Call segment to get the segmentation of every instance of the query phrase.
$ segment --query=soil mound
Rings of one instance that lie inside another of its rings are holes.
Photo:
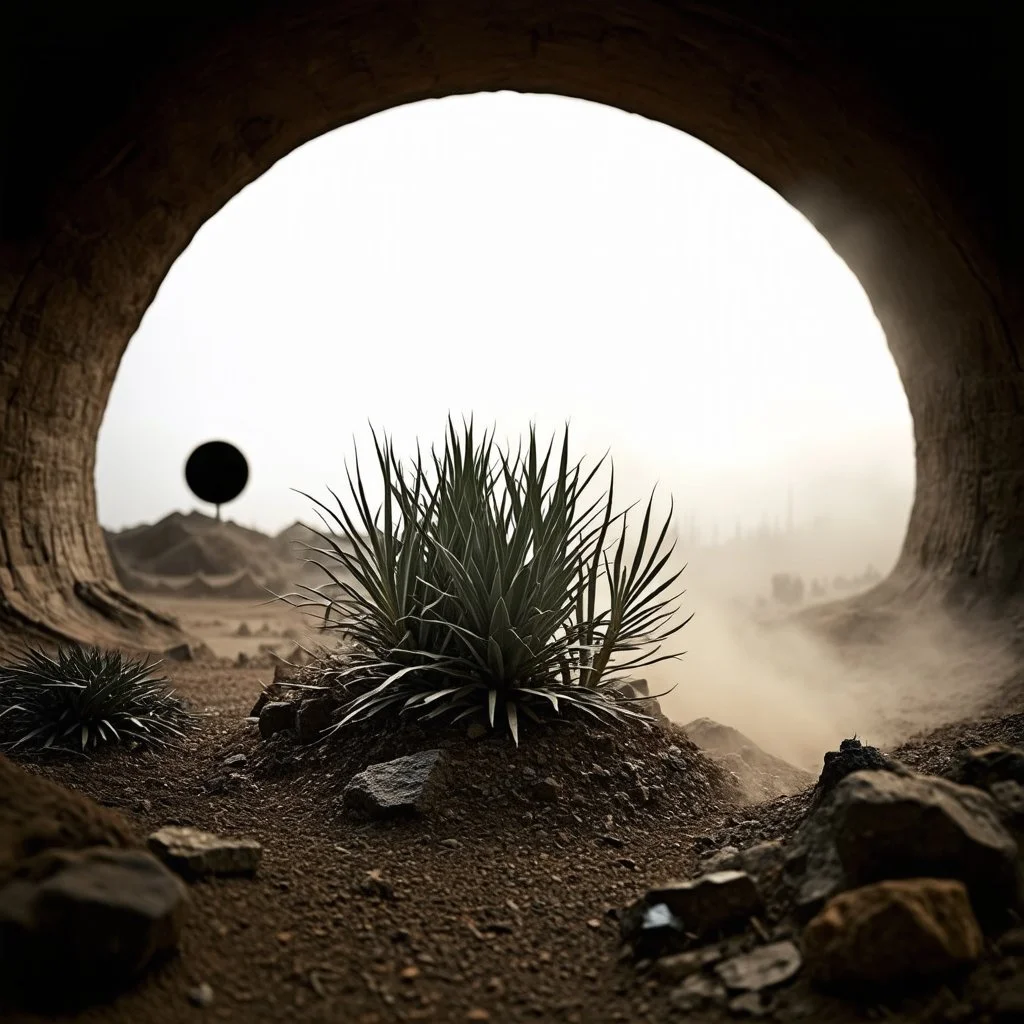
[[[99,845],[125,848],[139,845],[130,827],[119,815],[96,804],[86,797],[24,770],[0,754],[0,887],[12,877],[30,870],[33,860],[51,849],[80,849]]]
[[[295,562],[295,552],[284,550],[277,539],[228,521],[222,522],[196,512],[187,515],[173,513],[157,523],[106,534],[112,557],[130,573],[167,577],[186,577],[200,574],[212,576],[233,575],[247,572],[256,577],[280,571],[282,561]]]
[[[570,831],[607,832],[609,821],[647,828],[691,821],[723,806],[738,805],[742,797],[732,778],[692,743],[678,727],[628,722],[614,728],[571,720],[521,726],[520,747],[506,734],[491,734],[471,740],[464,729],[427,729],[415,723],[354,722],[318,744],[301,745],[292,732],[280,732],[261,744],[252,761],[257,771],[270,777],[299,771],[340,809],[343,787],[367,767],[426,750],[443,750],[446,763],[446,793],[440,797],[440,816],[463,815],[482,831],[506,832],[539,818]]]
[[[734,774],[748,802],[756,802],[799,793],[814,785],[816,780],[813,775],[765,751],[738,730],[707,718],[699,718],[682,727],[682,731],[720,766]]]

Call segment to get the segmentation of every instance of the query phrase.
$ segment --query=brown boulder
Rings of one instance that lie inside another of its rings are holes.
[[[983,937],[963,883],[948,879],[919,878],[880,882],[834,896],[807,926],[803,938],[803,953],[812,977],[820,984],[842,986],[864,984],[882,986],[939,975],[975,962],[983,951]]]

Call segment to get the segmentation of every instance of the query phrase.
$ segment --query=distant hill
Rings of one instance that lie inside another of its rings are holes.
[[[274,536],[194,511],[187,514],[175,512],[153,524],[144,524],[115,532],[104,531],[114,566],[121,584],[128,590],[186,597],[216,597],[240,599],[267,598],[267,589],[278,592],[292,588],[295,582],[307,582],[303,564],[308,545],[323,546],[314,529],[298,521]]]

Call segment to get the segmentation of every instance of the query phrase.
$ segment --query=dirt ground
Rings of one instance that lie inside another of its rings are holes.
[[[270,673],[267,669],[187,664],[165,666],[179,692],[202,717],[182,748],[154,753],[114,751],[87,760],[36,760],[28,769],[74,788],[126,816],[141,837],[164,825],[184,823],[225,835],[255,836],[265,849],[255,878],[202,881],[192,885],[192,907],[180,952],[113,1003],[75,1014],[81,1022],[173,1024],[206,1018],[241,1024],[289,1020],[382,1024],[393,1021],[703,1022],[729,1018],[723,1010],[682,1014],[670,1005],[669,989],[621,958],[615,913],[652,885],[692,873],[700,857],[727,844],[787,837],[807,804],[801,795],[754,807],[738,807],[701,756],[691,752],[688,768],[649,805],[614,791],[600,796],[573,779],[591,775],[580,746],[525,742],[513,766],[507,739],[481,742],[442,814],[422,821],[388,824],[361,822],[339,811],[334,800],[341,784],[388,739],[365,734],[348,748],[298,748],[283,736],[264,743],[247,715]],[[777,996],[772,1019],[842,1022],[862,1020],[939,1021],[964,987],[953,979],[942,994],[861,1007],[815,994],[801,981]],[[309,624],[286,608],[241,602],[187,601],[176,613],[225,659],[267,638],[235,636],[243,620],[255,634],[265,623],[272,639]],[[915,738],[900,754],[922,769],[941,770],[961,743],[977,738],[1024,742],[1024,694],[1005,693],[1002,717]],[[525,768],[563,780],[565,797],[553,804],[517,800],[511,783]],[[190,995],[200,983],[212,987],[213,1003],[199,1008]],[[36,1024],[48,1018],[12,1012],[10,1024]],[[248,760],[229,769],[222,762],[240,752]],[[780,938],[789,933],[769,918],[764,925]],[[637,761],[658,751],[637,747]]]

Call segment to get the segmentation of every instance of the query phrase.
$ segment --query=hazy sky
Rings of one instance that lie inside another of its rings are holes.
[[[224,515],[269,530],[308,516],[309,502],[289,491],[341,487],[354,433],[365,444],[368,420],[395,434],[400,444],[440,437],[449,410],[517,435],[534,419],[546,433],[569,420],[578,450],[611,453],[636,496],[659,480],[682,507],[723,525],[785,511],[787,484],[793,483],[798,517],[855,512],[886,500],[909,501],[913,481],[912,430],[904,393],[879,325],[858,282],[819,234],[780,197],[724,156],[671,128],[605,107],[562,98],[499,93],[424,102],[388,111],[320,138],[289,155],[208,221],[172,268],[122,361],[98,442],[97,486],[101,521],[113,529],[199,506],[183,484],[183,462],[194,445],[215,437],[236,442],[251,460],[250,486]]]

